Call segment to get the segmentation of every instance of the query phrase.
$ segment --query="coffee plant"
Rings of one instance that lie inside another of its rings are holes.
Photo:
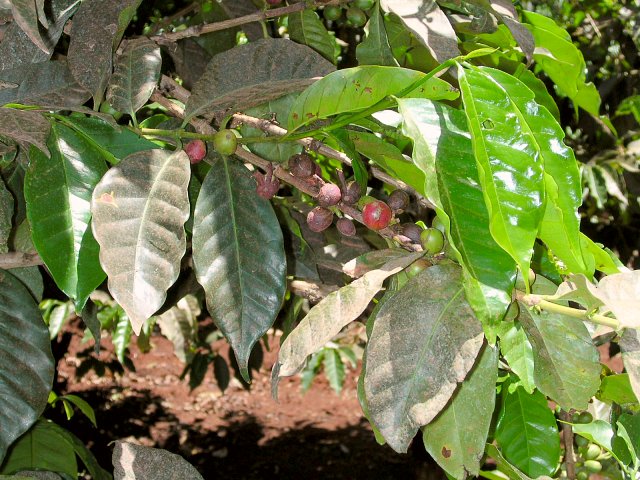
[[[145,351],[155,327],[173,342],[194,388],[212,363],[222,384],[230,372],[210,344],[221,335],[231,344],[240,375],[250,382],[250,356],[260,339],[275,326],[284,332],[271,378],[275,398],[280,379],[302,373],[304,389],[322,369],[337,392],[359,356],[344,335],[356,321],[366,323],[357,396],[379,442],[402,454],[419,434],[424,447],[450,478],[585,478],[594,473],[620,479],[640,479],[640,274],[624,266],[613,251],[579,230],[584,186],[591,219],[613,197],[624,210],[629,204],[622,171],[637,173],[637,156],[612,154],[579,163],[572,148],[581,132],[564,127],[559,101],[570,104],[576,118],[587,118],[620,148],[635,135],[620,139],[611,119],[632,115],[640,123],[640,96],[629,95],[616,111],[603,112],[599,90],[588,80],[586,59],[557,18],[576,28],[586,20],[572,6],[503,0],[434,0],[198,1],[188,4],[134,0],[0,1],[0,286],[0,474],[19,479],[22,472],[44,470],[75,479],[83,467],[94,479],[112,478],[73,433],[46,419],[51,408],[63,408],[69,417],[77,410],[95,422],[94,410],[78,396],[52,393],[55,368],[50,342],[72,312],[81,317],[98,350],[102,334],[111,332],[119,361],[126,366],[128,346],[133,337]],[[182,469],[176,478],[202,478],[194,468],[170,453],[118,441],[114,450],[114,478],[159,478],[160,469]],[[611,343],[621,350],[625,373],[616,373],[600,363],[597,346]],[[624,19],[623,35],[638,39],[631,1],[601,8]],[[218,330],[205,339],[197,333],[200,313],[211,316]],[[54,284],[67,300],[42,299]]]

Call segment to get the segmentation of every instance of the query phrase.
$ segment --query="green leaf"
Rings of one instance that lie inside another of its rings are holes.
[[[373,250],[365,253],[345,263],[342,268],[343,273],[353,278],[358,278],[368,272],[382,268],[386,264],[393,260],[403,258],[407,256],[406,250],[399,248],[388,248],[390,249],[377,250]]]
[[[610,403],[614,402],[620,405],[630,403],[638,403],[638,399],[634,392],[630,381],[630,377],[628,373],[621,373],[623,374],[610,375],[603,378],[597,396],[598,399],[605,402]]]
[[[342,390],[345,378],[345,367],[338,350],[332,348],[328,348],[323,357],[323,365],[325,374],[329,382],[329,384],[334,391],[339,394]]]
[[[161,315],[157,317],[157,322],[163,335],[173,343],[174,349],[174,353],[183,363],[189,363],[193,355],[198,331],[197,318],[201,312],[197,299],[193,295],[188,295],[178,301],[177,305],[168,310]]]
[[[574,408],[578,410],[585,410],[589,401],[598,389],[600,381],[600,368],[598,351],[592,342],[589,332],[582,321],[558,314],[545,311],[537,313],[519,301],[520,313],[519,319],[533,348],[534,356],[534,380],[538,389],[565,409]],[[534,289],[544,278],[538,277]]]
[[[0,270],[0,356],[3,360],[0,366],[0,423],[3,427],[0,431],[0,465],[11,444],[31,427],[43,411],[47,403],[47,398],[53,382],[54,364],[49,337],[49,332],[41,317],[37,304],[25,286],[8,272]]]
[[[366,352],[367,369],[364,382],[365,392],[371,418],[391,447],[398,452],[405,452],[419,427],[430,423],[446,405],[459,383],[463,381],[474,364],[483,341],[482,327],[464,297],[460,267],[452,264],[440,264],[426,269],[408,281],[400,291],[384,303],[376,318]]]
[[[331,293],[320,302],[316,304],[282,343],[277,361],[278,374],[276,381],[280,378],[293,375],[301,369],[306,358],[319,350],[339,333],[342,328],[359,317],[382,287],[385,280],[392,275],[396,274],[422,256],[422,252],[410,254],[404,253],[400,258],[392,258],[384,263],[380,268],[369,271],[358,279],[336,291]]]
[[[313,84],[298,96],[292,108],[288,123],[290,131],[316,120],[342,113],[357,112],[367,109],[389,96],[399,94],[425,77],[424,73],[404,68],[369,65],[339,70],[328,75]],[[460,95],[449,83],[433,76],[424,84],[404,96],[427,98],[438,100],[444,99],[453,100]]]
[[[99,118],[74,116],[65,118],[65,122],[79,133],[89,143],[102,154],[102,155],[110,164],[117,164],[124,158],[134,153],[160,148],[159,145],[137,135],[130,129],[112,125]]]
[[[392,144],[373,134],[365,132],[356,132],[350,131],[349,136],[358,152],[367,157],[377,165],[389,174],[402,181],[413,188],[419,193],[424,195],[425,176],[421,170],[414,164],[405,158],[400,150]]]
[[[97,429],[97,425],[94,411],[90,404],[80,397],[76,395],[71,394],[67,394],[62,396],[58,397],[59,400],[65,401],[65,400],[71,403],[77,407],[91,422]]]
[[[49,152],[47,148],[47,139],[49,135],[51,125],[47,119],[41,114],[36,112],[6,108],[0,108],[0,136],[8,137],[17,142],[28,151],[29,145],[35,146],[48,156]]]
[[[98,249],[88,227],[91,218],[90,201],[92,192],[107,168],[102,156],[81,136],[71,129],[61,124],[53,124],[48,144],[51,159],[35,148],[30,150],[30,164],[25,179],[25,197],[27,204],[27,215],[32,231],[32,239],[37,250],[59,288],[71,298],[77,299],[81,308],[89,294],[102,283],[105,277],[98,263]]]
[[[365,27],[365,38],[356,46],[356,55],[359,65],[368,65],[397,66],[398,63],[394,57],[389,42],[383,18],[377,2],[370,14],[368,23]]]
[[[302,146],[296,143],[263,142],[265,143],[254,143],[247,145],[252,152],[271,162],[281,163],[285,162],[293,155],[302,152]],[[274,100],[271,100],[261,105],[245,110],[246,115],[266,120],[271,118],[272,116],[282,121],[288,117],[292,106],[298,94],[290,94]],[[240,131],[243,137],[247,137],[268,136],[265,132],[256,128],[244,124],[240,126]]]
[[[78,469],[74,447],[65,436],[61,434],[54,424],[42,418],[10,448],[5,462],[2,466],[2,473],[9,474],[16,473],[23,470],[43,470],[64,473],[76,479],[78,473]]]
[[[516,320],[512,322],[501,322],[498,334],[500,341],[500,350],[512,371],[519,377],[520,385],[531,395],[535,389],[534,368],[534,358],[533,349],[520,322]],[[511,308],[518,308],[515,305]]]
[[[571,424],[573,433],[582,436],[592,442],[597,444],[611,453],[616,457],[613,446],[613,442],[615,435],[613,430],[610,424],[603,420],[596,420],[592,422],[584,424]]]
[[[536,62],[558,87],[561,93],[569,97],[577,107],[581,107],[595,117],[599,117],[600,97],[596,88],[593,83],[586,83],[586,65],[582,54],[578,48],[573,44],[567,31],[557,25],[553,19],[544,16],[530,11],[524,11],[523,14],[534,37],[536,46],[536,52],[534,58]]]
[[[187,480],[202,480],[202,477],[195,468],[180,456],[161,449],[152,448],[116,440],[112,458],[115,480],[140,480],[165,477],[170,473],[173,477]]]
[[[448,474],[458,479],[464,479],[469,475],[474,476],[478,475],[494,408],[496,395],[495,388],[498,372],[498,349],[487,346],[479,358],[478,362],[454,395],[450,404],[430,423],[423,427],[423,442],[427,451]]]
[[[463,99],[484,198],[489,212],[491,234],[495,240],[516,262],[522,272],[528,272],[534,244],[542,214],[544,198],[543,162],[536,135],[522,109],[533,106],[519,103],[520,91],[514,90],[515,80],[506,82],[499,71],[486,68],[463,69],[461,66],[458,70]]]
[[[208,311],[233,348],[243,377],[248,381],[248,361],[253,346],[272,325],[281,307],[286,287],[285,281],[286,263],[282,233],[270,202],[259,197],[255,191],[255,182],[249,171],[235,159],[221,158],[210,170],[202,185],[195,209],[193,233],[193,261],[198,282],[204,287]]]
[[[625,369],[629,376],[630,382],[636,397],[640,399],[640,331],[635,329],[625,329],[619,342],[620,348],[622,352],[622,357]]]
[[[495,445],[491,444],[486,444],[485,451],[487,455],[495,460],[499,471],[507,476],[511,480],[532,480],[528,476],[521,472],[507,461]],[[497,476],[497,478],[504,478],[501,476]],[[541,477],[545,479],[549,477]]]
[[[15,87],[0,89],[0,105],[11,103],[18,103],[29,105],[52,106],[57,108],[81,106],[90,98],[90,93],[76,82],[64,60],[59,60],[32,64],[24,64],[14,68],[0,71],[0,81],[15,85]]]
[[[112,341],[116,355],[120,363],[124,365],[126,361],[126,356],[133,331],[129,318],[122,308],[116,306],[116,322],[115,327],[112,333]]]
[[[0,177],[0,253],[7,253],[9,250],[9,241],[12,230],[12,222],[14,214],[14,199],[10,192],[6,187],[4,182]]]
[[[460,54],[457,44],[457,36],[446,15],[440,8],[435,0],[381,0],[381,5],[384,10],[393,13],[399,17],[405,25],[429,51],[432,57],[441,63]]]
[[[135,332],[139,333],[143,323],[161,307],[166,297],[167,290],[176,280],[180,271],[180,262],[186,248],[184,225],[189,216],[188,186],[190,175],[189,157],[182,151],[149,150],[131,155],[107,172],[93,192],[92,205],[93,218],[92,223],[94,236],[100,245],[100,262],[109,279],[109,289],[114,298],[126,311]]]
[[[559,124],[561,122],[559,109],[554,99],[549,93],[545,84],[542,80],[535,75],[532,71],[525,68],[519,68],[514,74],[513,76],[525,84],[535,95],[535,102],[544,107],[551,113]]]
[[[516,383],[503,385],[502,396],[502,404],[495,432],[495,437],[505,458],[525,474],[534,478],[543,475],[552,475],[555,471],[560,458],[560,437],[554,414],[549,408],[545,395],[537,391],[532,394]]]
[[[585,260],[591,257],[596,269],[608,275],[614,274],[625,270],[620,268],[621,266],[619,261],[611,250],[603,248],[601,244],[597,244],[582,233],[580,233],[581,246]]]
[[[307,46],[315,50],[328,60],[334,64],[336,63],[335,46],[335,40],[331,36],[315,11],[311,9],[305,9],[301,11],[292,13],[288,15],[288,32],[291,40]]]
[[[635,462],[640,456],[640,414],[637,413],[633,415],[625,413],[618,417],[617,425],[618,427],[618,435],[624,438],[630,451],[635,458]]]
[[[161,61],[160,48],[154,42],[144,37],[128,41],[123,51],[117,58],[113,74],[109,82],[107,93],[107,99],[113,108],[123,113],[134,115],[149,99],[160,77]]]
[[[101,103],[112,71],[114,50],[120,42],[125,29],[142,0],[84,0],[73,18],[68,54],[69,68],[77,82],[92,93],[96,106]]]
[[[185,123],[195,116],[227,109],[243,110],[296,91],[302,90],[313,82],[313,77],[323,76],[334,70],[334,66],[308,47],[294,43],[288,39],[263,39],[230,49],[213,57],[200,78],[193,87],[185,108]],[[252,70],[251,75],[247,75],[247,65],[251,65]]]

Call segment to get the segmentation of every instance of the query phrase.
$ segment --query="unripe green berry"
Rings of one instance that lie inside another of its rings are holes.
[[[442,251],[444,244],[444,237],[442,233],[437,229],[433,228],[429,228],[424,230],[421,234],[421,243],[424,250],[430,255],[434,255]]]
[[[363,10],[357,7],[349,7],[346,13],[347,20],[349,25],[353,27],[361,27],[365,25],[367,20],[367,17]]]
[[[588,480],[589,476],[588,472],[581,470],[576,475],[576,479],[579,480]]]
[[[363,10],[367,10],[371,9],[374,5],[375,4],[375,0],[355,0],[353,4],[354,6],[359,8]]]
[[[444,234],[445,232],[445,227],[443,223],[439,217],[437,215],[433,220],[431,226],[439,230]]]
[[[598,458],[602,452],[600,447],[598,445],[591,443],[593,444],[589,444],[583,456],[586,460],[594,460]]]
[[[584,447],[588,445],[589,444],[589,440],[584,437],[580,436],[581,435],[577,435],[573,438],[575,438],[575,442],[578,447]]]
[[[336,5],[329,5],[331,6],[326,6],[323,10],[323,15],[325,19],[331,21],[335,21],[341,18],[342,14],[342,9],[340,6]]]
[[[412,263],[405,271],[408,277],[411,278],[415,276],[425,269],[432,265],[427,259],[421,258]]]
[[[228,129],[224,129],[216,133],[213,138],[213,145],[216,151],[221,155],[225,156],[232,155],[236,151],[237,145],[237,138],[233,131]]]
[[[584,462],[584,466],[586,470],[592,473],[597,473],[601,471],[602,469],[602,464],[599,462],[595,460],[588,460]]]

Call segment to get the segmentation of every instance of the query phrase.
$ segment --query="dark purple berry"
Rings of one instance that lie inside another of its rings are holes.
[[[308,213],[307,218],[307,223],[310,229],[315,232],[321,232],[326,229],[332,224],[333,220],[333,212],[327,208],[321,207],[316,207]]]
[[[300,178],[307,178],[311,176],[315,173],[316,169],[316,165],[312,158],[306,153],[300,153],[302,154],[297,154],[290,157],[288,163],[290,173],[294,176]]]
[[[358,183],[352,181],[348,183],[343,189],[342,196],[342,202],[347,205],[353,205],[357,203],[361,196],[361,189]]]
[[[326,207],[333,206],[339,203],[342,195],[340,189],[337,185],[330,183],[325,183],[320,190],[317,198],[319,205]]]
[[[388,204],[393,211],[396,212],[405,210],[409,205],[410,199],[409,195],[405,191],[401,190],[394,190],[389,197]]]
[[[402,225],[402,235],[410,239],[413,243],[420,244],[421,242],[421,234],[423,229],[415,223],[406,223]]]
[[[336,226],[338,230],[342,235],[347,236],[354,236],[356,233],[356,227],[353,221],[347,218],[343,217],[336,222]]]
[[[271,163],[268,163],[266,174],[262,174],[258,172],[254,173],[254,177],[257,183],[256,191],[259,196],[265,199],[271,199],[278,191],[280,187],[279,181],[273,174],[273,167]]]

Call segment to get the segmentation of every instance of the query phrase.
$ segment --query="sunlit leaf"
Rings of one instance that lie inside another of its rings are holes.
[[[169,339],[173,344],[174,348],[174,353],[182,362],[187,363],[191,358],[193,354],[192,349],[197,338],[197,317],[200,313],[200,308],[197,300],[193,295],[189,295],[178,301],[177,305],[168,310],[161,315],[157,317],[157,322],[163,335]]]
[[[285,39],[269,39],[260,40],[228,50],[213,57],[200,78],[196,83],[186,104],[185,122],[195,116],[229,108],[240,110],[261,104],[289,93],[302,90],[313,82],[314,77],[323,76],[332,71],[335,67],[310,48]],[[251,75],[247,75],[246,66],[251,65]]]
[[[0,423],[3,427],[0,431],[0,464],[5,456],[10,445],[34,424],[46,406],[49,392],[52,387],[54,371],[54,360],[52,355],[48,329],[43,321],[34,298],[25,286],[8,272],[0,270],[0,356],[3,360],[0,366]]]
[[[528,339],[525,331],[519,321],[516,320],[512,322],[501,322],[498,334],[500,341],[500,349],[511,370],[519,377],[520,385],[531,395],[535,389],[534,370],[534,360],[533,349]]]
[[[370,14],[368,23],[365,27],[365,38],[356,48],[356,55],[359,65],[368,65],[397,66],[398,64],[393,55],[388,39],[384,21],[378,5],[375,5]]]
[[[272,325],[281,307],[286,287],[285,281],[286,263],[282,233],[271,204],[256,194],[256,184],[249,171],[234,158],[220,158],[210,170],[202,185],[196,205],[193,230],[193,261],[198,282],[204,287],[208,311],[233,348],[242,375],[247,381],[249,356],[254,345]]]
[[[423,442],[427,451],[448,474],[456,478],[464,478],[468,475],[478,476],[496,399],[495,387],[498,371],[498,349],[486,346],[478,361],[450,402],[436,419],[422,428]]]
[[[465,298],[460,267],[452,264],[441,264],[426,269],[408,282],[400,291],[385,302],[376,318],[366,352],[367,369],[364,382],[365,392],[371,418],[391,447],[398,452],[405,452],[420,426],[430,423],[446,405],[459,383],[463,381],[474,364],[483,341],[482,327]]]
[[[174,478],[194,480],[202,480],[202,477],[195,468],[180,456],[161,449],[153,448],[116,440],[112,458],[114,469],[114,480],[144,480],[154,478],[163,478],[169,471]]]
[[[457,36],[446,15],[440,8],[435,0],[381,0],[381,5],[384,10],[393,13],[399,17],[405,25],[429,51],[432,56],[439,62],[443,62],[460,54],[457,44]]]
[[[337,349],[329,348],[326,351],[323,357],[323,364],[324,372],[329,382],[329,384],[334,391],[339,394],[342,390],[345,378],[345,367],[343,362]]]
[[[292,108],[288,124],[290,129],[298,128],[311,122],[341,113],[358,112],[372,106],[388,96],[400,93],[425,77],[425,73],[399,67],[389,67],[373,65],[338,70],[316,82],[300,94]],[[404,96],[437,99],[455,99],[460,95],[450,84],[434,76],[424,84]]]
[[[107,99],[113,108],[119,111],[133,116],[147,101],[150,97],[160,77],[161,61],[160,48],[153,42],[145,38],[140,38],[128,41],[121,55],[117,58],[113,74],[109,82],[107,93]]]
[[[291,39],[299,43],[307,46],[315,50],[319,53],[326,59],[335,64],[336,60],[335,55],[335,40],[331,36],[315,11],[311,9],[305,9],[288,15],[288,32]]]
[[[629,378],[635,395],[640,399],[640,331],[636,329],[626,329],[622,335],[619,344],[622,351],[622,357],[626,372],[629,374]]]
[[[115,300],[123,307],[130,319],[135,333],[139,332],[143,323],[161,307],[166,297],[166,291],[177,279],[180,269],[180,261],[185,252],[186,244],[184,225],[189,215],[188,186],[190,175],[189,157],[182,151],[150,150],[130,155],[107,172],[95,189],[92,197],[93,233],[100,246],[100,261],[109,278],[109,289]]]

